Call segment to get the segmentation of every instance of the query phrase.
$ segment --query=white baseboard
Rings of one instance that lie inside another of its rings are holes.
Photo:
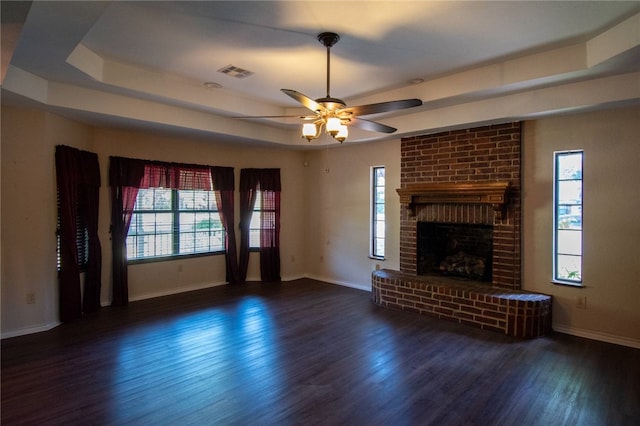
[[[284,276],[280,279],[284,282],[294,281],[297,280],[307,278],[307,276],[303,274],[300,275]]]
[[[306,279],[307,278],[325,282],[342,286],[356,289],[369,292],[371,291],[371,285],[363,285],[351,283],[344,282],[331,279],[310,274],[305,275]]]
[[[228,284],[227,282],[217,282],[213,283],[204,283],[183,287],[176,288],[163,291],[128,297],[130,302],[149,299],[159,297],[186,292],[204,289],[218,286]],[[327,279],[312,277],[305,274],[300,275],[295,275],[282,277],[282,281],[292,281],[305,278],[310,278],[345,286],[365,290],[371,290],[360,286],[359,286],[333,281],[328,281]],[[247,281],[260,281],[260,277],[247,277]],[[102,301],[101,306],[110,306],[110,301]]]
[[[7,332],[3,333],[0,337],[2,339],[21,336],[31,334],[47,331],[52,329],[62,324],[59,322],[55,322],[53,323],[45,324],[37,326],[20,329]]]
[[[204,289],[218,286],[223,285],[228,283],[226,282],[215,282],[213,283],[203,283],[184,287],[180,287],[157,292],[150,293],[129,297],[130,302],[148,299],[186,292]]]
[[[581,329],[559,325],[553,325],[552,327],[554,331],[579,337],[625,346],[640,349],[640,341],[621,336]]]

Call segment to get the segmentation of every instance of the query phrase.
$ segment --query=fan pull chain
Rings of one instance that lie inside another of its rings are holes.
[[[325,173],[329,173],[330,172],[329,163],[329,146],[327,143],[326,147],[325,164],[325,170],[324,168]]]

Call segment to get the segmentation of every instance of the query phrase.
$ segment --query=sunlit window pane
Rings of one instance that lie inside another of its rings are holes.
[[[172,193],[170,189],[152,189],[153,193],[153,210],[171,210],[171,205]]]
[[[583,224],[583,152],[578,150],[573,152],[556,152],[554,156],[555,160],[554,181],[554,280],[575,285],[582,285]]]
[[[376,240],[376,253],[373,253],[377,256],[381,256],[380,257],[384,256],[385,250],[385,242],[384,238],[379,238],[377,239]]]
[[[573,230],[559,230],[558,233],[557,246],[557,250],[559,254],[582,255],[582,232]]]
[[[567,229],[582,230],[582,205],[558,205],[557,208],[556,224],[558,229]]]
[[[131,260],[224,251],[224,232],[215,201],[215,194],[209,191],[195,190],[175,190],[159,188],[139,189],[127,239],[127,258]]]
[[[208,191],[195,190],[193,191],[179,191],[179,204],[181,210],[213,210],[216,208],[215,203],[215,198],[212,193]]]
[[[261,191],[257,190],[256,193],[256,199],[250,222],[249,231],[249,248],[256,249],[260,247],[260,233],[261,219],[260,219],[262,204],[262,196]]]
[[[155,219],[156,233],[171,233],[173,226],[173,215],[170,213],[160,213],[155,215]]]
[[[577,153],[569,154],[564,154],[558,157],[558,179],[561,180],[582,180],[582,152]]]
[[[582,180],[576,181],[562,181],[558,182],[558,203],[568,205],[575,205],[582,204]]]
[[[250,223],[250,228],[255,229],[259,229],[260,227],[260,217],[259,213],[257,214],[252,214],[251,220]]]
[[[582,275],[581,256],[559,255],[557,258],[557,279],[563,280],[574,281],[579,281],[582,279]]]
[[[385,167],[372,167],[371,180],[371,204],[371,245],[370,256],[384,258],[385,218]]]

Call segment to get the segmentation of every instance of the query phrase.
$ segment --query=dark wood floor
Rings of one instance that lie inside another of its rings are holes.
[[[127,308],[107,308],[76,323],[66,324],[48,332],[2,340],[2,424],[181,425],[189,424],[368,425],[628,425],[640,423],[640,350],[558,334],[539,339],[525,341],[436,319],[378,308],[369,301],[369,293],[310,280],[300,280],[288,283],[266,284],[252,283],[242,287],[226,286],[133,303]]]

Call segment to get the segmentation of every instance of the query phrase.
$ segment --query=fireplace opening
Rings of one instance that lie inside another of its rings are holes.
[[[492,283],[493,233],[493,227],[489,225],[430,222],[417,222],[417,275],[437,275],[448,276],[459,279],[488,282]]]

